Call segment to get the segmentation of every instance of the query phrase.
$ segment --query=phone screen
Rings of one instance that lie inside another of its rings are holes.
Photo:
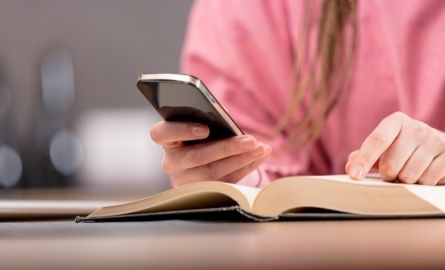
[[[210,130],[210,136],[203,140],[199,140],[183,142],[189,144],[226,138],[242,133],[225,111],[222,113],[227,115],[225,117],[221,113],[222,106],[219,111],[215,107],[220,106],[208,90],[204,88],[205,86],[201,84],[201,89],[197,86],[193,84],[179,81],[138,81],[138,88],[150,102],[153,106],[166,121],[183,121],[200,123],[208,126]],[[237,130],[230,126],[234,124]]]

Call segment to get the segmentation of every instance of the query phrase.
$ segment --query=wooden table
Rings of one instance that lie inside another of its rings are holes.
[[[171,220],[167,221],[108,223],[75,223],[71,220],[17,221],[0,222],[0,269],[168,269],[172,268],[189,269],[293,269],[316,268],[355,269],[385,269],[404,268],[421,269],[440,268],[445,269],[445,219],[410,219],[403,220],[304,221],[292,222],[252,223],[240,223]]]

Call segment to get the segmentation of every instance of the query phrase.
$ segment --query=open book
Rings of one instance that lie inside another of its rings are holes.
[[[156,195],[128,203],[100,208],[86,217],[78,217],[76,221],[85,222],[115,220],[143,220],[197,218],[219,218],[226,219],[228,213],[235,213],[239,216],[257,221],[264,221],[284,219],[319,218],[352,218],[419,217],[426,217],[445,216],[445,186],[428,186],[387,183],[377,179],[367,179],[359,181],[350,180],[348,176],[339,175],[335,176],[300,176],[284,178],[273,182],[263,189],[213,181],[199,182],[188,184],[162,192]]]

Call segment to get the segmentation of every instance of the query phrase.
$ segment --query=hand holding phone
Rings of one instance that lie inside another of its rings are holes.
[[[243,133],[226,111],[206,87],[198,78],[186,75],[176,74],[142,74],[139,78],[137,86],[142,93],[150,102],[155,109],[166,121],[170,121],[193,122],[203,124],[209,127],[210,131],[209,136],[202,140],[183,141],[187,144],[191,144],[227,138],[233,136],[244,134]]]
[[[230,182],[237,182],[254,170],[264,161],[271,152],[270,146],[259,142],[251,135],[244,135],[225,111],[200,81],[196,78],[185,75],[167,74],[146,74],[141,76],[138,82],[138,87],[144,95],[165,120],[154,125],[150,131],[153,140],[164,148],[165,154],[163,162],[163,168],[170,176],[172,181],[177,185],[195,181],[212,180],[218,180]]]

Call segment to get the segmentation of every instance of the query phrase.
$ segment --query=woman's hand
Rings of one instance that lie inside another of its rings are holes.
[[[173,122],[161,121],[153,126],[150,131],[150,135],[154,142],[162,146],[165,152],[163,163],[163,169],[170,177],[174,184],[179,185],[191,182],[207,180],[217,180],[235,183],[240,180],[258,167],[266,158],[271,152],[271,147],[262,143],[257,142],[255,138],[249,135],[237,136],[222,140],[197,144],[189,146],[183,144],[182,141],[201,139],[206,138],[209,134],[209,130],[207,126],[195,123]]]
[[[352,179],[359,179],[365,177],[372,167],[377,168],[382,179],[389,181],[397,180],[404,183],[415,183],[429,185],[445,184],[445,134],[433,128],[422,122],[415,120],[400,112],[396,112],[383,119],[377,127],[364,141],[359,150],[352,152],[349,157],[346,167],[346,171]]]

